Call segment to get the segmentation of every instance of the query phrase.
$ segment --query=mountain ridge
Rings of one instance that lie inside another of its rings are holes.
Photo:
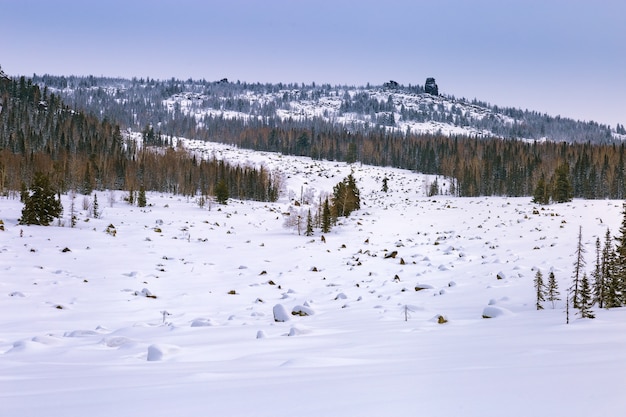
[[[626,140],[626,129],[618,124],[615,128],[592,121],[581,121],[532,111],[494,105],[474,99],[458,98],[452,95],[427,93],[422,85],[402,85],[392,81],[377,85],[356,86],[321,84],[266,84],[235,81],[178,80],[130,79],[118,78],[35,75],[33,81],[42,87],[61,94],[65,101],[79,108],[114,119],[126,127],[140,129],[147,125],[159,126],[166,134],[179,135],[178,131],[165,128],[174,117],[190,116],[201,129],[216,118],[236,119],[245,122],[260,121],[267,124],[287,122],[308,126],[320,121],[351,131],[369,132],[381,129],[415,134],[498,138],[539,141],[607,143]],[[128,118],[129,111],[134,117]]]

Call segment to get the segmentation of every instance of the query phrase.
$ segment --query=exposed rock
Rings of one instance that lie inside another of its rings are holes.
[[[425,88],[425,92],[432,95],[438,95],[438,87],[435,81],[435,78],[430,77],[426,79],[426,80],[424,88]]]

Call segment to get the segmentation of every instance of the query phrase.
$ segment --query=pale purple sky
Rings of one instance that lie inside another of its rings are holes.
[[[320,83],[359,85],[379,85],[391,79],[404,84],[424,84],[426,77],[435,77],[441,93],[583,120],[593,120],[613,126],[626,123],[626,0],[385,0],[231,0],[213,1],[191,0],[116,0],[106,1],[62,0],[0,0],[0,65],[9,76],[40,74],[169,78],[218,80],[225,77],[233,81]]]

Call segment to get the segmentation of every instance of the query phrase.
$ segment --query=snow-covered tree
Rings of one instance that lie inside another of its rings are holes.
[[[543,274],[538,269],[535,275],[534,283],[536,294],[536,309],[542,311],[543,307],[541,303],[545,301],[545,285],[543,281]]]
[[[585,265],[584,255],[585,251],[582,241],[582,226],[579,226],[579,232],[577,242],[577,247],[575,253],[574,269],[572,279],[573,279],[572,290],[573,293],[572,298],[572,304],[574,308],[578,308],[578,301],[579,295],[578,295],[580,283]]]
[[[579,312],[578,313],[581,318],[596,318],[591,308],[593,304],[593,296],[588,278],[586,273],[584,273],[581,280],[578,295],[579,296],[576,304],[577,304]]]
[[[555,302],[560,300],[559,295],[561,294],[558,290],[558,283],[556,280],[555,275],[552,270],[549,275],[546,294],[547,296],[546,300],[552,303],[553,310],[555,306]]]
[[[27,193],[22,196],[24,200],[24,206],[19,223],[26,225],[41,225],[46,226],[50,224],[53,219],[61,216],[63,209],[60,201],[51,185],[48,177],[39,171],[34,176],[32,185],[30,188],[31,193]]]

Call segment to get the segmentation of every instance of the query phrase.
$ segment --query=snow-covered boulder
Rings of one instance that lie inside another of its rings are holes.
[[[512,314],[510,310],[505,309],[505,308],[494,305],[489,305],[483,309],[482,317],[485,318],[494,318],[502,316],[504,316]]]
[[[276,304],[273,308],[274,321],[277,322],[285,322],[290,320],[290,316],[285,308],[282,304]]]
[[[293,315],[304,316],[309,316],[315,314],[313,310],[309,307],[301,305],[296,305],[292,310],[291,314]]]

